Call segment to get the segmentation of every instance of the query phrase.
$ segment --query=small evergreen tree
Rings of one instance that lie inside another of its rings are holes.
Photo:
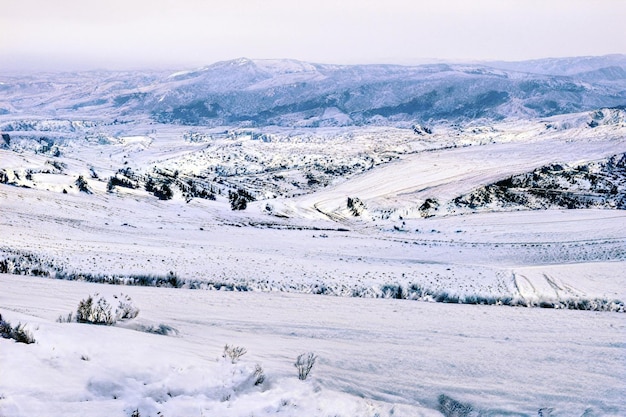
[[[231,210],[245,210],[247,207],[247,203],[256,199],[249,193],[245,190],[240,188],[235,192],[229,190],[229,201],[231,205]]]
[[[75,182],[75,185],[78,187],[79,191],[84,192],[88,194],[92,193],[88,186],[87,182],[82,175],[80,176],[79,176]]]
[[[157,197],[161,200],[168,200],[172,199],[173,195],[173,191],[168,184],[164,184],[160,187],[155,189],[154,194]]]
[[[145,190],[148,192],[154,192],[155,188],[155,183],[153,178],[149,176],[145,184]]]
[[[115,184],[113,178],[115,177],[110,177],[107,183],[107,190],[108,192],[112,192],[115,186]]]

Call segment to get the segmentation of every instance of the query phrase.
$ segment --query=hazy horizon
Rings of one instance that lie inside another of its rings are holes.
[[[194,66],[180,66],[166,65],[158,66],[140,65],[125,67],[86,67],[66,68],[62,67],[40,68],[35,67],[21,68],[8,68],[0,67],[0,74],[15,75],[18,73],[27,74],[49,73],[96,72],[131,72],[135,71],[158,72],[165,72],[190,71],[207,67],[224,62],[234,61],[240,59],[249,59],[253,61],[294,61],[319,65],[340,65],[351,66],[368,65],[415,66],[437,64],[475,64],[488,66],[492,64],[515,63],[531,62],[555,59],[582,58],[598,58],[616,56],[621,56],[626,57],[626,54],[606,54],[602,55],[590,55],[568,56],[557,57],[553,56],[514,60],[479,60],[473,59],[461,60],[429,58],[416,59],[414,62],[384,62],[352,63],[348,64],[332,62],[309,61],[286,57],[282,58],[271,58],[259,57],[255,58],[247,57],[233,57]]]
[[[340,2],[321,0],[315,3],[294,3],[283,0],[256,1],[252,0],[212,1],[180,0],[85,2],[77,0],[60,0],[53,3],[40,0],[23,0],[5,5],[0,21],[0,71],[54,71],[79,70],[190,69],[241,57],[256,59],[292,59],[309,62],[335,64],[389,64],[412,65],[428,62],[516,61],[579,56],[599,56],[626,53],[626,39],[623,35],[622,21],[626,13],[626,3],[613,0],[557,0],[542,2],[535,0],[421,1],[391,0],[386,2],[347,0]]]

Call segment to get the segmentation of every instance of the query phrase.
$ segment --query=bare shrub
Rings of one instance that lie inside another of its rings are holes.
[[[241,357],[247,353],[247,349],[243,347],[237,346],[231,346],[227,344],[224,348],[224,351],[222,355],[223,358],[230,358],[232,364],[235,364]]]
[[[30,344],[35,343],[35,340],[31,332],[27,330],[23,324],[19,323],[16,327],[12,327],[10,323],[4,320],[0,314],[0,337],[8,339],[12,339],[19,343]]]
[[[119,297],[115,296],[113,297],[119,300],[118,306],[116,309],[116,318],[119,320],[131,319],[136,318],[139,313],[139,309],[134,306],[130,297],[121,293]]]
[[[263,370],[260,364],[256,364],[255,369],[253,376],[255,386],[262,385],[265,380],[265,375]]]
[[[67,316],[61,315],[57,318],[57,322],[62,323],[70,323],[74,321],[73,313],[71,311]]]
[[[462,403],[444,394],[443,394],[438,397],[439,406],[439,410],[444,416],[449,417],[468,417],[472,416],[473,407],[469,404]]]
[[[303,381],[307,379],[317,359],[317,357],[314,353],[310,352],[308,353],[304,353],[298,356],[296,361],[294,364],[298,371],[298,378]]]
[[[143,325],[139,325],[138,330],[143,332],[167,336],[172,335],[176,335],[179,333],[177,329],[173,327],[163,323],[162,323],[157,326],[153,325],[147,326]]]

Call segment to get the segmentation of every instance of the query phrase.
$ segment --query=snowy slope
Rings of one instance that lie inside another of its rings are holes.
[[[568,163],[599,159],[625,151],[622,121],[611,120],[592,128],[588,113],[531,122],[507,122],[486,128],[449,129],[426,136],[395,130],[335,131],[330,137],[287,136],[279,130],[267,134],[268,141],[254,139],[253,135],[197,136],[198,140],[185,140],[175,128],[142,136],[113,136],[106,145],[78,142],[61,148],[61,157],[2,150],[6,185],[0,185],[4,229],[19,227],[19,233],[9,233],[3,242],[4,258],[20,265],[29,253],[39,258],[39,268],[61,276],[87,274],[89,279],[127,279],[145,274],[164,277],[172,270],[186,286],[206,288],[244,288],[249,290],[309,292],[362,297],[390,297],[531,305],[577,306],[580,300],[599,302],[599,308],[618,309],[626,296],[621,272],[625,259],[626,228],[622,211],[594,211],[490,212],[476,213],[450,205],[454,199],[478,187],[551,163]],[[171,178],[175,198],[163,201],[143,189],[147,177],[155,175],[154,166],[161,172],[179,172]],[[326,155],[340,168],[356,157],[368,163],[327,175],[325,184],[310,182]],[[258,201],[249,201],[247,211],[231,211],[226,195],[241,186],[254,193]],[[214,187],[216,199],[184,198],[179,188],[191,180]],[[107,182],[112,175],[138,182],[136,189],[117,187],[107,192]],[[82,174],[91,193],[80,192],[74,182]],[[358,211],[348,206],[348,197],[359,202]]]
[[[348,197],[357,198],[363,202],[366,214],[376,219],[395,217],[411,218],[436,213],[425,208],[420,209],[428,198],[439,206],[483,184],[488,184],[511,175],[524,173],[551,163],[573,163],[596,160],[622,153],[626,150],[626,142],[623,135],[625,124],[621,121],[600,126],[595,130],[586,125],[560,129],[546,128],[552,125],[574,123],[562,118],[553,118],[539,123],[515,122],[504,123],[485,130],[477,129],[471,134],[457,133],[456,144],[481,146],[463,146],[450,149],[439,149],[407,155],[378,169],[372,170],[339,185],[310,195],[292,200],[297,206],[310,212],[317,211],[325,215],[345,217],[351,215],[346,203]]]
[[[0,76],[0,313],[6,321],[27,323],[38,343],[25,345],[0,338],[0,416],[131,415],[136,410],[143,416],[260,416],[491,415],[616,416],[625,414],[623,319],[626,284],[626,219],[622,157],[626,152],[626,116],[619,57],[531,63],[512,69],[485,65],[373,66],[331,66],[287,60],[233,60],[190,71],[124,74],[105,72]],[[109,327],[54,321],[74,310],[81,299],[97,292],[104,295],[130,294],[140,309],[140,317]],[[311,381],[297,381],[293,362],[298,354],[312,350],[320,356]],[[545,190],[597,200],[609,193],[603,204],[549,204],[536,196]],[[219,358],[225,343],[244,345],[250,352],[236,365]],[[254,385],[256,363],[265,369],[266,382]],[[506,192],[535,196],[509,205]]]
[[[0,411],[5,416],[129,415],[138,408],[142,416],[232,416],[398,416],[450,416],[456,414],[440,413],[442,394],[475,411],[471,415],[537,416],[540,409],[552,416],[620,416],[626,412],[623,356],[626,331],[622,314],[419,303],[396,300],[368,300],[286,294],[237,293],[128,287],[122,289],[141,311],[136,319],[112,327],[55,322],[57,317],[75,309],[78,301],[96,292],[108,297],[120,293],[120,287],[34,278],[0,275],[2,315],[6,320],[26,322],[38,343],[28,346],[0,338],[0,361],[4,373],[0,381]],[[293,363],[298,353],[313,351],[320,357],[307,382],[298,381]],[[234,366],[219,357],[226,343],[247,347],[248,353]],[[136,330],[163,323],[179,332],[166,337]],[[259,363],[267,378],[261,386],[254,386],[247,378]]]

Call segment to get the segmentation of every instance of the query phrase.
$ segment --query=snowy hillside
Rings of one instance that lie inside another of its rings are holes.
[[[608,68],[619,68],[624,69],[626,66],[626,56],[617,54],[602,56],[592,56],[561,58],[549,58],[517,62],[508,62],[498,61],[490,62],[489,65],[498,68],[523,72],[548,75],[559,75],[570,76],[578,74],[590,73],[596,71],[601,71]]]
[[[613,208],[622,210],[626,209],[626,154],[618,154],[602,160],[572,167],[568,166],[554,165],[546,166],[529,173],[514,176],[479,189],[467,195],[458,197],[453,201],[457,206],[475,208],[493,205],[503,207],[528,208],[539,209],[551,207],[562,207],[570,209],[595,207],[600,208]]]
[[[70,74],[40,74],[27,77],[0,75],[0,114],[11,115],[12,120],[36,108],[39,116],[76,119],[106,118],[120,122],[148,118],[156,122],[189,125],[222,125],[256,127],[271,125],[318,127],[322,126],[381,125],[405,126],[416,121],[421,123],[462,122],[479,118],[493,119],[546,116],[626,105],[626,58],[619,55],[590,59],[580,58],[521,63],[441,64],[410,67],[386,65],[348,66],[314,64],[288,60],[251,60],[243,58],[214,64],[191,71],[131,73],[93,72]]]
[[[416,67],[319,65],[290,60],[232,60],[189,71],[12,75],[0,75],[0,416],[302,416],[626,416],[624,373],[626,273],[626,66],[623,55],[510,63],[428,65]],[[114,308],[130,296],[139,310],[137,318],[119,316],[116,324],[94,326],[81,319],[79,302],[98,292]],[[294,365],[297,355],[308,352],[319,355],[311,379],[299,380]],[[240,361],[222,358],[225,343],[248,349]]]

